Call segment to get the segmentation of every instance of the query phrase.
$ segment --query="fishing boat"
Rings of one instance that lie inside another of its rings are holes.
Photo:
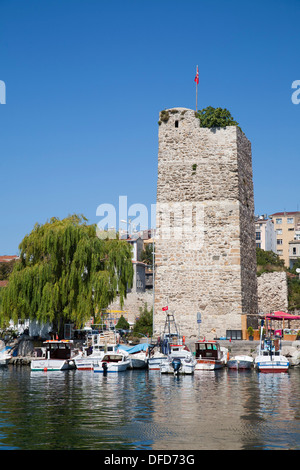
[[[228,359],[227,364],[226,364],[229,369],[242,370],[248,370],[252,368],[254,360],[251,356],[243,355],[238,355]]]
[[[163,361],[167,360],[169,355],[171,352],[171,345],[184,345],[185,340],[184,336],[180,335],[176,324],[174,315],[168,312],[167,311],[166,316],[165,323],[163,332],[159,339],[158,343],[149,347],[148,352],[148,370],[160,370],[160,366]]]
[[[74,358],[75,365],[78,370],[93,370],[94,365],[97,365],[99,361],[101,361],[106,353],[114,352],[117,347],[116,339],[112,331],[107,333],[97,334],[88,335],[86,344],[82,351]]]
[[[142,369],[147,368],[148,362],[148,352],[151,345],[147,343],[140,343],[140,344],[133,346],[129,347],[124,345],[118,345],[118,350],[123,350],[127,352],[131,361],[130,367],[128,368],[137,369]]]
[[[122,350],[118,350],[112,353],[106,353],[103,357],[103,359],[98,361],[98,363],[94,365],[93,369],[95,373],[116,373],[126,371],[130,366],[131,361],[127,352]]]
[[[11,352],[10,354],[11,348],[7,346],[0,351],[0,366],[6,366],[11,358],[12,357]]]
[[[261,324],[260,341],[259,350],[254,362],[256,369],[260,372],[266,373],[271,372],[275,373],[288,372],[289,366],[289,362],[287,358],[281,354],[281,337],[275,337],[272,333],[272,328],[268,326],[268,321],[266,321],[266,326],[267,336],[263,338],[263,330],[264,320],[262,320]]]
[[[170,352],[166,359],[163,359],[160,364],[160,372],[163,374],[175,374],[173,375],[182,374],[193,374],[195,368],[196,362],[190,350],[183,344],[170,344],[171,351]]]
[[[72,340],[48,340],[43,343],[45,346],[45,353],[44,357],[31,360],[31,371],[60,371],[65,370],[72,369],[76,368],[74,360],[75,352],[74,346]]]
[[[195,358],[196,360],[195,371],[204,370],[211,370],[220,369],[224,367],[227,361],[227,352],[226,348],[221,348],[219,343],[216,341],[198,340],[195,344]]]
[[[148,359],[148,369],[151,370],[160,370],[160,365],[162,361],[163,360],[167,359],[167,355],[163,354],[160,350],[156,350],[153,348],[149,354]]]

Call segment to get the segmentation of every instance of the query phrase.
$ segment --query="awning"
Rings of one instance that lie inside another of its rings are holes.
[[[264,317],[268,319],[283,320],[300,320],[300,315],[294,315],[287,313],[279,311],[277,311],[267,315]]]

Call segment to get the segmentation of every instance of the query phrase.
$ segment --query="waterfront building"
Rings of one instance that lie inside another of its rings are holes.
[[[285,212],[277,212],[268,216],[274,221],[274,225],[276,236],[276,252],[281,259],[283,259],[286,267],[290,267],[290,261],[289,242],[293,241],[300,233],[300,211],[289,212],[283,211]]]
[[[256,247],[260,248],[266,251],[272,251],[276,254],[276,237],[273,220],[268,218],[267,215],[255,216],[255,233]]]
[[[289,268],[293,268],[294,264],[300,259],[300,239],[298,239],[289,242]]]

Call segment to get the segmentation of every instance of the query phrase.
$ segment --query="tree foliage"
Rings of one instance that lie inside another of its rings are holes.
[[[63,219],[53,218],[43,225],[36,224],[30,234],[25,236],[20,245],[20,262],[16,264],[10,277],[8,286],[2,290],[2,319],[10,318],[16,322],[18,318],[26,318],[35,319],[41,322],[51,322],[55,325],[60,325],[69,322],[80,326],[96,312],[106,308],[119,294],[121,306],[126,296],[127,286],[131,288],[133,276],[133,269],[131,259],[131,246],[125,241],[114,239],[101,240],[96,236],[96,225],[88,225],[86,220],[83,216],[73,215]]]
[[[295,309],[299,310],[300,308],[300,281],[298,277],[296,278],[288,278],[288,300],[289,310],[295,310]]]
[[[284,265],[284,260],[281,259],[277,254],[272,251],[266,251],[258,247],[256,248],[257,270],[257,274],[259,275],[265,272],[267,272],[280,271],[285,270]]]
[[[144,250],[142,250],[141,255],[141,261],[149,265],[152,265],[153,263],[153,245],[152,243],[146,245]]]
[[[127,321],[124,317],[125,316],[121,315],[115,328],[118,329],[128,330],[130,327],[129,323]]]
[[[225,107],[224,109],[219,107],[215,108],[209,106],[198,111],[197,116],[200,120],[200,127],[212,128],[217,127],[235,126],[239,127],[238,122],[236,122],[229,111]]]
[[[140,334],[145,335],[152,336],[153,332],[153,309],[148,310],[147,306],[147,302],[144,306],[144,308],[140,308],[140,315],[133,328],[133,335],[137,335]]]
[[[8,262],[1,262],[0,265],[0,280],[8,280],[9,276],[13,270],[14,264],[18,261],[14,260],[12,260]]]

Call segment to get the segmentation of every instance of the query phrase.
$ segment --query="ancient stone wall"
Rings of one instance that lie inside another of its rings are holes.
[[[124,317],[128,319],[129,323],[135,323],[136,319],[140,314],[140,308],[144,309],[144,306],[147,305],[147,309],[150,311],[153,306],[153,293],[152,288],[143,292],[128,292],[122,308],[120,304],[119,299],[117,299],[109,305],[108,310],[119,311],[124,311]]]
[[[288,293],[287,276],[285,272],[274,272],[272,273],[264,273],[258,277],[258,309],[260,313],[271,313],[275,311],[279,311],[288,312]]]
[[[207,336],[221,336],[229,329],[241,329],[241,314],[257,314],[256,258],[255,253],[253,188],[252,177],[251,144],[242,132],[236,126],[210,129],[202,128],[194,111],[182,108],[168,110],[160,115],[159,139],[155,253],[155,324],[157,332],[164,325],[165,315],[161,308],[167,305],[180,325],[182,333],[189,337],[196,336],[198,331],[197,312],[201,313],[202,322],[200,326],[201,333]]]

